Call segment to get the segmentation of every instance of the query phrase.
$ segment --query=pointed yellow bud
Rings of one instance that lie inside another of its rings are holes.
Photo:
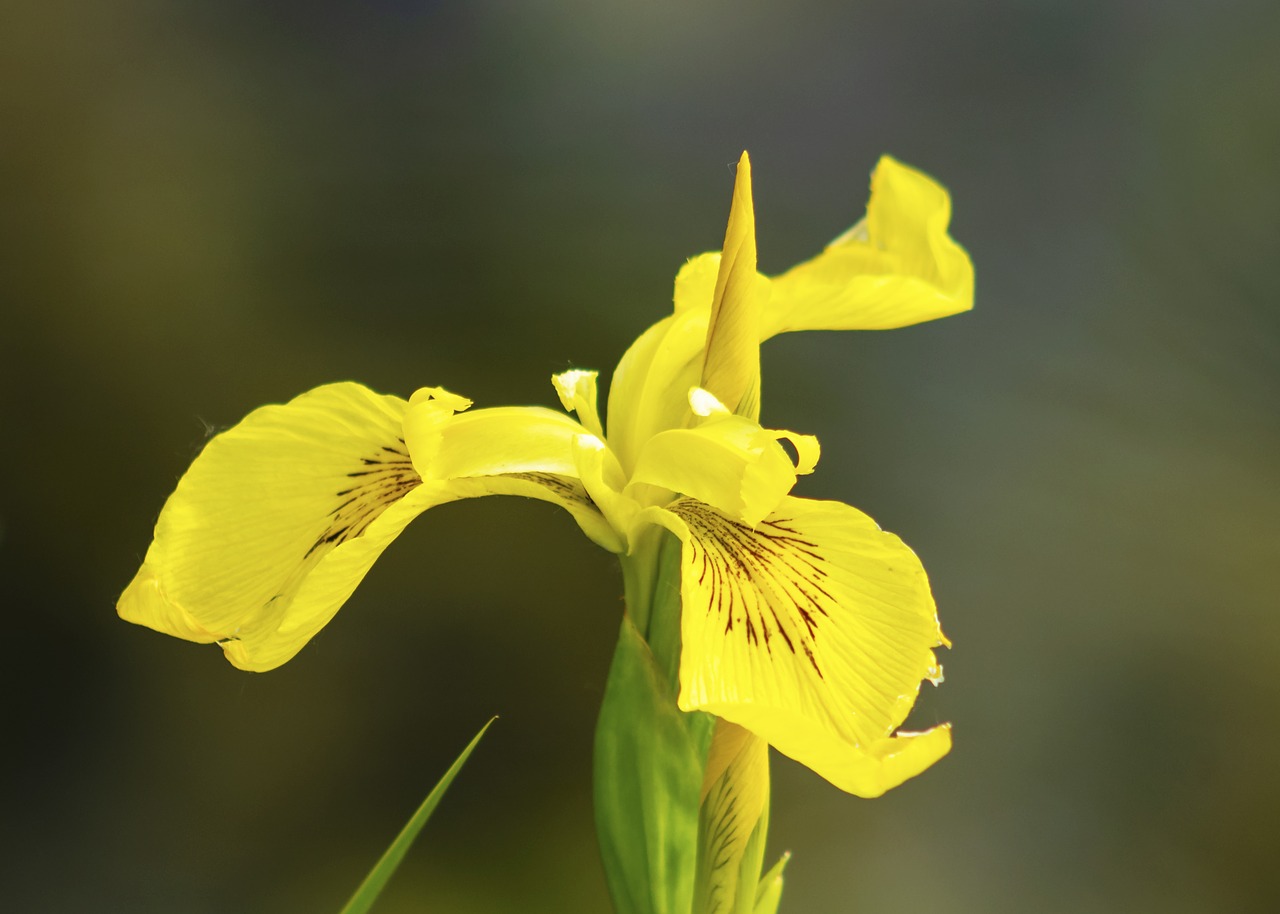
[[[769,789],[768,744],[748,730],[722,719],[717,721],[709,752],[700,799],[698,860],[695,881],[694,913],[699,914],[750,914],[754,910],[768,824]]]
[[[768,283],[756,271],[756,247],[749,157],[745,151],[739,161],[729,220],[720,261],[707,336],[701,382],[700,386],[713,394],[733,413],[757,420],[759,413],[760,362],[759,353],[761,314]]]

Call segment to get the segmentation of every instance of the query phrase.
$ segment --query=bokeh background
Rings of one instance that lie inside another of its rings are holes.
[[[685,257],[720,245],[737,154],[753,153],[762,270],[780,273],[860,217],[870,168],[886,150],[942,179],[954,194],[954,232],[978,265],[978,306],[972,314],[892,333],[790,335],[765,350],[765,423],[820,435],[825,458],[801,494],[851,501],[905,538],[926,560],[953,648],[944,687],[924,693],[917,720],[955,722],[954,754],[883,800],[858,801],[776,755],[772,853],[793,850],[784,912],[1278,911],[1280,515],[1280,5],[1270,2],[599,3],[18,1],[0,10],[0,580],[5,622],[4,802],[0,878],[7,910],[283,913],[336,910],[446,765],[490,714],[501,715],[385,897],[381,912],[596,912],[608,906],[591,830],[590,739],[621,606],[617,566],[551,506],[506,498],[455,504],[427,513],[392,547],[335,622],[290,665],[263,676],[234,671],[218,653],[117,621],[113,601],[135,570],[163,499],[203,441],[256,407],[341,378],[402,394],[441,383],[485,405],[555,402],[548,376],[571,366],[610,369],[629,341],[669,308],[671,278]]]

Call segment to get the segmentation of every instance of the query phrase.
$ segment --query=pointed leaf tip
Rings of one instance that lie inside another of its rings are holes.
[[[401,831],[339,914],[366,914],[402,861],[410,847],[476,746],[492,724],[497,718],[496,714],[484,725],[454,762]]]

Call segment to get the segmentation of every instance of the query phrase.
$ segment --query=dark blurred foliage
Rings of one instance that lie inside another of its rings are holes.
[[[163,498],[210,433],[325,380],[356,379],[390,393],[441,383],[486,405],[554,402],[548,375],[571,365],[609,370],[630,340],[669,307],[670,281],[684,257],[719,246],[737,153],[753,153],[762,269],[774,273],[811,254],[861,214],[868,171],[885,150],[940,177],[954,193],[954,231],[978,265],[978,307],[972,314],[895,333],[792,335],[765,351],[765,422],[821,436],[825,459],[801,493],[856,503],[913,544],[930,570],[953,649],[944,688],[926,691],[917,716],[955,721],[953,756],[881,801],[858,801],[776,757],[773,849],[794,851],[784,911],[1276,911],[1280,617],[1280,280],[1280,7],[1273,2],[576,3],[16,2],[0,12],[0,425],[4,432],[0,556],[7,627],[3,908],[28,911],[255,912],[335,910],[456,753],[490,714],[501,714],[379,910],[595,912],[607,904],[591,831],[590,737],[621,605],[616,565],[551,507],[506,498],[451,505],[426,514],[394,545],[334,623],[290,665],[266,675],[242,674],[205,649],[117,621],[112,604],[139,562]]]

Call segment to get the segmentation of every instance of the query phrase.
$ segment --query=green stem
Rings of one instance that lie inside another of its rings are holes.
[[[705,714],[679,712],[676,702],[679,653],[680,542],[662,529],[647,533],[622,560],[627,605],[597,727],[595,750],[595,812],[603,862],[614,903],[619,914],[689,914],[692,907],[697,850],[699,797],[714,719]]]
[[[658,574],[658,563],[660,559],[659,536],[665,532],[658,528],[650,528],[640,534],[629,553],[620,556],[623,578],[626,609],[638,631],[647,641],[652,611],[654,588]]]

